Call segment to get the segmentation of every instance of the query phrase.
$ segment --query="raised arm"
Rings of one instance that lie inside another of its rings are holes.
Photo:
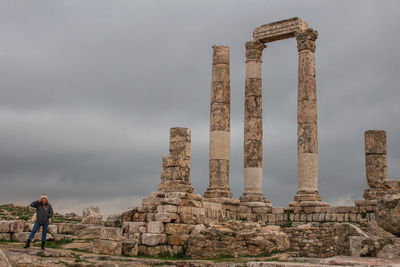
[[[30,206],[36,208],[40,205],[40,202],[39,201],[35,201],[31,203]]]

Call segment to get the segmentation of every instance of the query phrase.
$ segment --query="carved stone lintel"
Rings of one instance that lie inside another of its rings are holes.
[[[314,52],[316,47],[315,42],[318,36],[318,32],[310,28],[307,28],[309,29],[300,32],[296,32],[295,35],[295,37],[297,41],[297,46],[298,52],[300,52],[304,50],[308,50],[312,52]]]
[[[262,53],[263,49],[267,47],[265,44],[257,40],[253,41],[250,41],[246,42],[246,59],[249,60],[261,60],[262,58]]]

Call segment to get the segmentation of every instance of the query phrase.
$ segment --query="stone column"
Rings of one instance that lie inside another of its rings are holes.
[[[294,207],[302,202],[312,205],[328,205],[325,203],[321,202],[321,198],[318,192],[318,139],[317,116],[317,104],[315,70],[315,43],[318,33],[314,30],[310,28],[300,32],[296,32],[295,36],[297,41],[297,46],[299,58],[298,67],[298,88],[297,111],[298,133],[298,190],[293,202],[289,204]]]
[[[369,188],[365,190],[364,194],[364,198],[370,200],[374,199],[378,199],[383,196],[384,192],[384,182],[388,180],[387,175],[387,153],[386,136],[386,132],[382,130],[370,130],[365,132],[365,153],[366,173],[366,177]]]
[[[245,92],[244,132],[244,192],[240,199],[241,202],[259,202],[270,203],[263,195],[262,190],[262,174],[263,170],[262,165],[262,158],[263,154],[262,137],[263,126],[262,117],[262,84],[261,79],[262,71],[262,52],[266,45],[259,41],[250,41],[246,43],[246,69]]]
[[[225,46],[213,46],[212,78],[211,91],[210,120],[209,153],[209,186],[207,190],[204,194],[204,198],[213,198],[226,197],[231,198],[232,196],[229,185],[230,153],[230,64],[229,47]]]
[[[170,145],[169,149],[170,155],[168,156],[164,156],[163,159],[160,185],[158,186],[158,190],[164,192],[184,192],[193,193],[193,188],[190,182],[190,159],[191,137],[191,133],[190,129],[186,128],[176,127],[178,128],[170,128],[170,140],[169,138]]]

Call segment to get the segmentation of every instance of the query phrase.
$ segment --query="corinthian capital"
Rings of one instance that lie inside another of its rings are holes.
[[[315,42],[317,38],[318,34],[318,32],[310,28],[307,29],[307,30],[296,32],[295,35],[297,42],[297,46],[298,52],[305,50],[309,50],[312,52],[314,52],[316,47]]]
[[[255,41],[250,41],[246,42],[246,59],[249,60],[261,60],[262,58],[262,52],[265,47],[266,49],[266,45],[263,43],[257,40]]]

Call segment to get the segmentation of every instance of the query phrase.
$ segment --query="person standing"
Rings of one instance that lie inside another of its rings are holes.
[[[29,248],[32,241],[37,231],[42,227],[42,234],[41,249],[43,250],[45,249],[45,245],[48,226],[50,221],[50,219],[53,215],[53,210],[51,205],[50,205],[46,194],[43,194],[40,199],[40,200],[32,202],[30,205],[31,207],[36,208],[36,220],[31,233],[28,238],[24,247],[25,248]]]

